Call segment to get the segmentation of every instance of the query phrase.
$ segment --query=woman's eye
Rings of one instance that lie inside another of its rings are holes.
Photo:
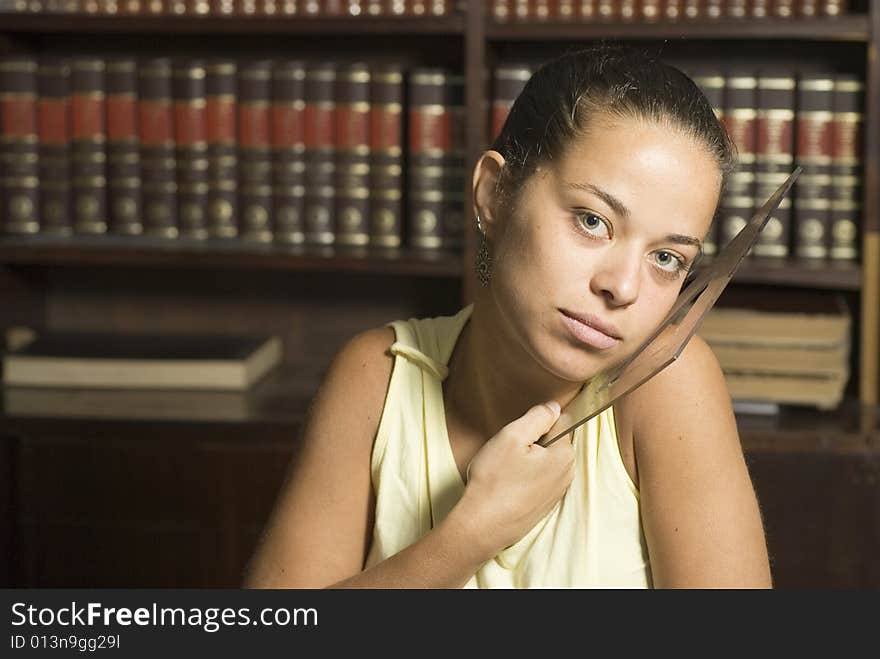
[[[688,269],[684,259],[670,252],[661,250],[655,253],[655,261],[660,268],[667,272],[676,274],[680,272]]]
[[[583,230],[592,237],[597,238],[607,238],[610,234],[609,226],[606,221],[596,214],[588,212],[580,212],[575,214],[578,221]]]

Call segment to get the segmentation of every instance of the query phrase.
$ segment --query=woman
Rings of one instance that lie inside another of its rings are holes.
[[[729,139],[699,89],[680,71],[629,50],[599,48],[561,56],[538,71],[523,90],[492,149],[482,154],[473,171],[473,209],[482,242],[477,270],[483,285],[473,303],[454,316],[399,321],[355,336],[334,358],[310,411],[298,455],[245,579],[250,587],[770,587],[771,580],[759,509],[744,460],[729,397],[719,365],[707,345],[695,336],[676,362],[597,417],[546,449],[536,444],[588,379],[633,353],[671,308],[709,228],[732,157]]]

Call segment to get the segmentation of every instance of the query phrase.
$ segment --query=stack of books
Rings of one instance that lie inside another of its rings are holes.
[[[731,396],[735,403],[783,404],[811,406],[824,410],[835,409],[842,400],[849,377],[851,316],[844,310],[839,313],[770,312],[735,308],[714,308],[703,320],[698,333],[712,348],[721,365]]]
[[[5,386],[63,388],[141,390],[190,390],[243,391],[248,389],[280,363],[282,356],[282,343],[280,337],[272,335],[261,336],[239,335],[232,336],[157,334],[130,334],[46,332],[23,341],[7,339],[7,345],[2,356],[3,380]]]

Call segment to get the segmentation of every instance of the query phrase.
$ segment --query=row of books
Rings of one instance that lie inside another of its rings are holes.
[[[764,70],[712,68],[685,63],[681,65],[704,91],[737,147],[738,169],[729,177],[716,218],[703,246],[709,256],[736,235],[752,215],[798,165],[805,168],[792,193],[788,194],[767,224],[751,254],[756,257],[857,261],[860,231],[863,167],[864,82],[855,75],[820,71]],[[529,64],[503,64],[494,71],[490,130],[493,136],[498,136],[510,109],[535,67]]]
[[[0,0],[0,13],[13,13],[113,15],[194,16],[233,16],[238,18],[256,16],[271,17],[280,16],[334,17],[445,16],[461,8],[456,0]]]
[[[721,366],[731,396],[734,402],[807,405],[825,410],[834,409],[842,400],[849,379],[851,316],[842,305],[839,311],[833,313],[771,312],[737,308],[716,308],[709,311],[697,332],[711,347]]]
[[[643,23],[700,20],[741,19],[765,19],[832,18],[845,15],[849,7],[849,0],[491,0],[491,15],[496,22],[516,22],[533,23],[559,21],[604,22],[636,22]]]
[[[290,60],[259,60],[61,56],[0,56],[0,224],[6,234],[104,234],[197,239],[215,238],[291,244],[455,249],[461,246],[464,202],[463,76],[438,68],[405,69],[402,65]]]

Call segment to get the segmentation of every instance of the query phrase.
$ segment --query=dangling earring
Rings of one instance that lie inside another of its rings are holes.
[[[479,282],[484,287],[488,286],[492,276],[492,258],[489,252],[488,245],[479,215],[477,213],[476,218],[477,228],[480,234],[480,243],[476,259],[476,270]]]

